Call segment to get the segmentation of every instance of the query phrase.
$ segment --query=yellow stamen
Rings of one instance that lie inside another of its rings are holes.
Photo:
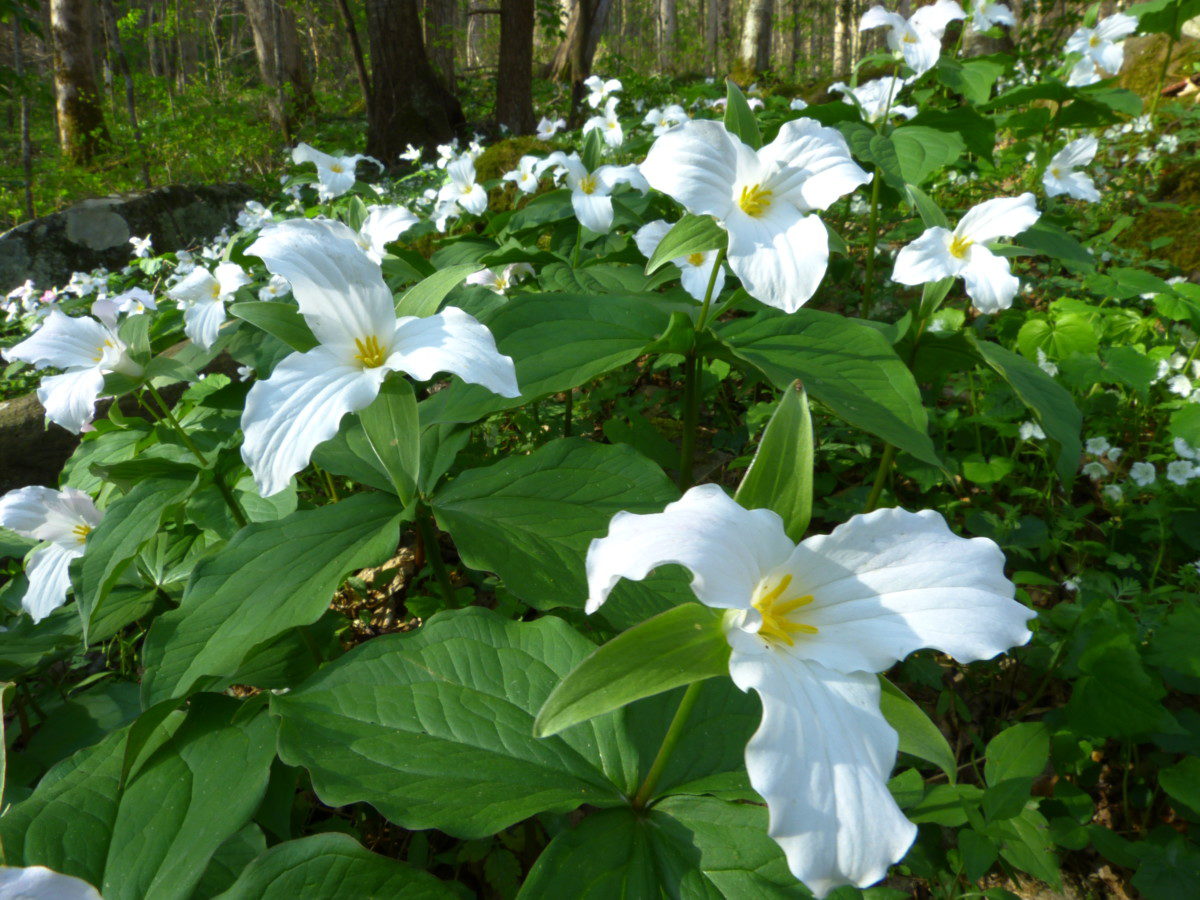
[[[355,358],[362,363],[364,368],[375,368],[383,365],[385,358],[385,353],[376,336],[372,335],[364,339],[355,338],[355,344],[357,351]]]
[[[811,604],[814,600],[813,595],[790,595],[786,593],[792,581],[792,574],[786,574],[773,587],[764,591],[766,581],[760,583],[752,600],[752,606],[762,615],[762,624],[758,632],[760,636],[794,647],[795,641],[793,635],[798,634],[810,635],[818,633],[818,627],[790,620],[789,616],[797,610]]]
[[[739,207],[748,215],[752,217],[760,217],[770,208],[773,198],[773,192],[759,185],[743,186],[738,202]]]
[[[97,347],[96,354],[91,358],[95,362],[100,362],[105,354],[106,350],[115,346],[111,340],[106,338],[101,346]]]
[[[1062,177],[1062,173],[1060,167],[1051,167],[1051,176],[1056,179],[1060,179]]]
[[[1101,41],[1097,35],[1094,34],[1089,37],[1088,43],[1090,47],[1096,47],[1100,45]]]
[[[594,193],[597,187],[597,183],[595,177],[591,175],[587,175],[580,179],[579,186],[580,190],[585,194],[590,195]]]
[[[344,172],[344,167],[339,163],[335,163],[331,165],[330,170],[331,172],[340,174],[340,173]]]
[[[76,537],[77,541],[81,544],[85,542],[89,533],[93,530],[91,526],[85,523],[77,524],[72,530],[72,532]]]
[[[214,281],[211,285],[210,290],[211,296],[215,299],[220,297],[221,291],[219,282]]]
[[[704,263],[704,254],[700,252],[695,252],[687,256],[687,262],[694,267],[698,267]]]
[[[903,39],[902,39],[904,43],[917,43],[917,39],[915,35],[910,32],[904,34]]]
[[[974,241],[964,236],[954,235],[948,248],[951,255],[959,259],[964,259],[970,247],[973,245]]]

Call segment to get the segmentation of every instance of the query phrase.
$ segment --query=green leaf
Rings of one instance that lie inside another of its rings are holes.
[[[1056,259],[1070,271],[1081,272],[1090,272],[1095,270],[1095,261],[1084,246],[1075,238],[1060,227],[1044,219],[1012,239],[1013,246]]]
[[[292,304],[276,301],[247,301],[230,304],[228,310],[230,314],[247,322],[275,337],[296,351],[306,352],[317,346],[319,342],[296,307]]]
[[[1079,314],[1066,314],[1051,320],[1030,318],[1022,326],[1018,334],[1017,342],[1022,354],[1030,359],[1037,359],[1037,350],[1041,350],[1052,360],[1060,360],[1075,354],[1092,355],[1099,350],[1099,337],[1093,324],[1087,317]]]
[[[127,494],[109,505],[100,523],[88,537],[83,557],[73,568],[73,585],[86,644],[93,624],[119,577],[135,558],[142,545],[158,533],[162,517],[167,510],[184,499],[195,482],[195,470],[186,469],[170,476],[154,477],[139,483]]]
[[[763,314],[721,325],[717,332],[731,347],[736,355],[760,369],[777,389],[784,390],[799,378],[811,396],[828,406],[832,412],[852,425],[865,430],[932,465],[941,465],[927,432],[928,419],[914,378],[883,335],[868,326],[837,315],[803,308],[790,315]]]
[[[898,733],[900,751],[935,764],[944,772],[952,783],[957,779],[957,765],[954,753],[942,733],[921,708],[898,688],[885,678],[880,676],[881,692],[881,711],[887,721]]]
[[[330,833],[314,835],[276,845],[249,864],[229,890],[220,895],[219,900],[293,900],[319,897],[323,900],[359,900],[370,897],[384,897],[399,900],[455,900],[459,895],[431,875],[396,860],[370,852],[347,834]]]
[[[393,497],[376,494],[359,494],[322,508],[299,511],[280,520],[246,526],[220,551],[200,562],[192,573],[179,608],[157,618],[144,643],[143,703],[148,706],[171,697],[182,697],[202,685],[227,684],[254,649],[291,628],[310,624],[320,618],[345,574],[385,559],[397,546],[400,509]]]
[[[413,499],[419,477],[421,434],[415,393],[409,381],[402,374],[394,373],[385,380],[377,397],[369,406],[358,414],[366,437],[383,470],[387,472],[400,499],[407,506]]]
[[[600,375],[625,365],[639,357],[648,343],[667,329],[670,314],[656,303],[656,295],[619,296],[564,295],[551,293],[521,295],[498,309],[484,321],[495,338],[500,352],[513,357],[522,398],[503,398],[478,385],[468,385],[455,378],[450,388],[438,392],[421,404],[423,424],[473,422],[493,412],[514,407],[543,396],[576,387]]]
[[[1041,723],[1021,723],[1007,728],[989,741],[985,751],[986,757],[984,775],[987,785],[995,786],[1011,779],[1033,779],[1041,775],[1049,756],[1050,744],[1046,726]]]
[[[1159,784],[1170,797],[1184,804],[1193,811],[1200,811],[1200,758],[1193,756],[1187,756],[1174,765],[1161,771],[1159,775]]]
[[[1178,41],[1182,34],[1182,28],[1190,19],[1200,16],[1200,0],[1147,0],[1147,2],[1137,3],[1127,10],[1128,14],[1138,17],[1138,31],[1142,34],[1163,33]]]
[[[251,822],[227,839],[213,855],[193,894],[195,900],[206,900],[222,893],[230,887],[247,865],[266,851],[266,838],[261,828]]]
[[[685,214],[665,235],[646,264],[645,274],[650,275],[674,259],[725,247],[728,240],[727,234],[715,221],[711,216],[702,216]]]
[[[938,62],[936,69],[937,78],[944,85],[960,94],[971,104],[983,104],[988,101],[995,83],[1008,67],[1005,63],[993,58],[975,58],[961,61],[943,56]]]
[[[784,392],[765,429],[754,457],[735,494],[735,499],[747,509],[768,508],[780,515],[789,538],[798,543],[806,534],[812,511],[812,486],[814,455],[812,426],[807,397],[802,383],[797,381]]]
[[[481,269],[477,263],[465,263],[444,268],[425,278],[411,288],[395,302],[396,313],[398,317],[406,316],[427,317],[435,314],[445,297],[469,275]]]
[[[725,128],[751,148],[757,150],[762,146],[762,138],[757,121],[743,93],[732,79],[726,78],[727,100],[724,121]]]
[[[632,702],[701,680],[727,674],[730,651],[719,612],[700,604],[688,603],[662,613],[622,633],[593,652],[555,688],[542,707],[534,724],[534,734],[539,737],[554,735],[575,724],[618,709]]]
[[[636,786],[637,762],[616,714],[600,717],[547,739],[533,737],[534,716],[556,685],[594,649],[594,645],[563,621],[549,616],[529,623],[510,622],[480,608],[439,613],[414,633],[377,637],[335,660],[293,691],[271,697],[271,712],[280,718],[279,754],[285,763],[308,769],[317,795],[331,807],[367,801],[391,821],[407,829],[437,828],[459,838],[483,838],[540,812],[568,813],[581,805],[618,806]]]
[[[1057,462],[1057,473],[1066,484],[1074,479],[1082,449],[1080,437],[1082,417],[1069,392],[1032,362],[996,344],[976,339],[973,334],[967,332],[967,337],[982,359],[1000,375],[1034,414],[1047,435],[1060,446]]]
[[[1074,681],[1072,694],[1066,708],[1068,722],[1083,736],[1132,738],[1169,727],[1171,715],[1160,704],[1166,692],[1160,680],[1147,672],[1129,634],[1115,630],[1104,636],[1094,635],[1078,661],[1080,676]]]
[[[1149,643],[1148,661],[1160,667],[1171,669],[1194,678],[1200,678],[1200,610],[1193,602],[1179,603],[1155,631]]]
[[[916,125],[906,125],[895,128],[890,136],[901,172],[906,183],[919,186],[957,160],[965,150],[965,144],[958,134]]]
[[[603,535],[617,511],[658,512],[679,494],[661,469],[629,447],[598,444],[576,438],[555,440],[526,456],[513,456],[490,466],[466,471],[436,493],[430,501],[440,527],[452,535],[464,563],[473,568],[497,573],[514,594],[536,607],[582,606],[586,598],[585,555],[591,539]],[[642,585],[630,584],[622,589],[646,590]]]
[[[949,222],[945,214],[932,198],[915,186],[907,185],[906,190],[912,204],[920,216],[926,228],[939,227],[950,229]]]

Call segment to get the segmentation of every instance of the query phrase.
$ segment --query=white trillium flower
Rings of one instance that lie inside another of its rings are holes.
[[[969,27],[976,32],[981,32],[997,26],[1015,27],[1017,23],[1015,16],[1008,6],[995,0],[974,0],[972,6]]]
[[[890,49],[900,54],[908,65],[919,77],[935,65],[941,53],[941,43],[946,28],[951,21],[964,19],[966,14],[956,0],[938,0],[934,4],[921,7],[908,20],[898,13],[888,11],[881,6],[872,7],[861,17],[859,31],[883,27],[889,28],[886,40]]]
[[[791,100],[789,104],[789,109],[792,111],[802,111],[808,108],[809,104],[802,98],[797,97]]]
[[[184,308],[184,331],[188,338],[205,350],[210,349],[217,340],[220,327],[226,318],[225,303],[230,300],[239,288],[250,283],[251,279],[239,265],[227,262],[218,265],[213,273],[197,266],[167,292],[168,296],[179,301]]]
[[[117,372],[135,377],[142,373],[142,368],[129,357],[126,347],[112,327],[89,317],[70,317],[53,308],[42,326],[27,339],[3,352],[5,359],[26,361],[39,369],[50,367],[64,369],[63,373],[43,378],[37,392],[38,399],[46,409],[47,418],[74,433],[79,433],[93,417],[95,403],[102,393],[106,374]]]
[[[372,157],[362,154],[343,156],[335,156],[321,152],[306,143],[301,143],[291,151],[293,162],[297,164],[312,162],[316,167],[319,185],[323,193],[331,198],[342,195],[352,188],[356,179],[355,171],[358,161],[368,160],[376,164],[383,172],[384,166]]]
[[[398,239],[401,234],[420,221],[419,217],[403,206],[391,206],[373,205],[368,208],[368,214],[359,230],[358,243],[361,249],[376,263],[380,263],[386,251],[386,245]]]
[[[100,894],[92,885],[76,877],[56,872],[42,866],[34,866],[26,868],[0,867],[0,897],[12,900],[103,900]]]
[[[603,113],[588,119],[583,126],[582,133],[586,134],[593,130],[599,130],[606,144],[613,148],[621,146],[624,140],[623,129],[616,113],[616,108],[619,102],[618,98],[610,97],[607,101]]]
[[[1094,160],[1098,149],[1098,139],[1092,135],[1070,142],[1052,158],[1043,175],[1043,185],[1048,196],[1052,197],[1066,194],[1075,199],[1091,202],[1099,202],[1101,196],[1090,176],[1075,169],[1088,165]]]
[[[260,202],[251,199],[238,214],[235,220],[239,227],[251,230],[257,230],[272,222],[274,217],[272,212]]]
[[[907,84],[907,80],[892,76],[886,76],[863,83],[853,88],[839,81],[829,86],[829,90],[841,93],[845,103],[857,106],[868,123],[875,123],[883,119],[885,115],[899,115],[909,120],[918,114],[917,107],[896,104],[897,99],[901,91]]]
[[[707,606],[725,610],[731,676],[739,688],[758,692],[763,709],[760,726],[746,747],[745,760],[751,784],[767,803],[770,835],[783,847],[791,871],[819,897],[844,884],[865,887],[883,878],[889,865],[903,857],[917,833],[888,792],[887,779],[896,760],[898,737],[880,712],[881,687],[876,675],[920,648],[933,648],[963,663],[990,658],[1030,639],[1026,624],[1035,614],[1014,600],[1015,587],[1004,575],[1004,555],[992,540],[954,536],[938,513],[885,509],[854,517],[828,535],[810,537],[797,546],[787,537],[780,516],[766,509],[746,510],[712,484],[694,487],[659,514],[616,514],[606,537],[593,540],[587,554],[588,614],[598,609],[621,578],[641,580],[659,565],[680,564],[692,571],[692,591]]]
[[[94,292],[101,286],[103,279],[91,273],[78,272],[74,272],[65,289],[79,297],[87,296]]]
[[[691,254],[671,260],[681,271],[681,283],[685,291],[698,301],[703,301],[720,251],[710,250]],[[635,235],[635,242],[640,252],[648,259],[652,257],[659,244],[673,226],[664,220],[655,220],[643,226]],[[723,288],[725,277],[723,268],[716,272],[716,279],[713,284],[713,297],[717,297]]]
[[[400,160],[414,163],[420,160],[422,153],[421,148],[416,147],[410,143],[408,143],[404,152],[399,155]]]
[[[514,263],[509,265],[500,273],[488,268],[467,276],[465,280],[465,284],[485,287],[502,296],[522,278],[532,276],[534,272],[533,267],[527,263]]]
[[[266,284],[259,291],[259,299],[262,301],[273,301],[286,296],[291,293],[291,287],[287,280],[277,275],[272,275]]]
[[[120,315],[130,316],[144,314],[148,311],[157,311],[156,300],[149,291],[141,287],[134,287],[110,297],[100,298],[93,302],[91,310],[95,317],[113,329],[117,328],[117,320]]]
[[[811,119],[803,118],[784,123],[774,141],[756,152],[714,120],[692,120],[658,138],[640,168],[651,186],[675,199],[693,214],[714,216],[729,234],[728,261],[750,295],[769,305],[792,313],[813,296],[825,272],[828,260],[828,232],[816,213],[872,178],[854,162],[842,134]]]
[[[446,165],[446,170],[449,180],[440,190],[438,194],[439,202],[444,204],[452,202],[465,211],[478,215],[486,211],[488,206],[488,195],[486,190],[475,181],[476,175],[474,163],[470,156],[464,154]]]
[[[591,75],[582,83],[590,91],[586,99],[589,106],[594,109],[609,98],[610,94],[622,90],[622,83],[617,79],[611,79],[605,80],[596,75]]]
[[[7,528],[24,537],[44,542],[29,555],[26,567],[29,586],[21,604],[36,623],[64,604],[70,587],[69,565],[72,560],[82,555],[88,534],[100,523],[102,516],[88,495],[69,486],[61,491],[39,486],[31,486],[12,491],[0,498],[0,527]]]
[[[962,277],[973,305],[983,313],[992,313],[1009,307],[1019,288],[1019,281],[1011,272],[1008,260],[993,253],[985,244],[990,241],[1019,234],[1033,225],[1040,216],[1032,193],[1026,193],[1014,198],[999,198],[987,201],[970,209],[953,231],[940,227],[929,228],[917,239],[899,251],[892,276],[893,281],[907,285],[918,285],[952,277]]]
[[[536,137],[542,141],[547,141],[551,139],[561,130],[566,127],[566,120],[561,118],[552,120],[547,117],[542,117],[538,123],[536,129]]]
[[[636,189],[643,191],[649,189],[646,180],[637,166],[600,166],[593,172],[589,172],[576,152],[568,155],[558,150],[541,162],[541,172],[552,167],[564,174],[567,185],[571,191],[572,206],[578,220],[585,227],[598,234],[607,233],[612,226],[613,214],[611,193],[618,184],[625,183]]]
[[[128,241],[132,245],[135,258],[146,258],[152,253],[152,246],[151,235],[148,234],[144,237],[133,236]]]
[[[373,401],[389,372],[402,371],[421,381],[442,372],[448,372],[507,397],[519,396],[512,359],[499,353],[489,330],[468,314],[453,307],[427,318],[396,317],[392,295],[378,267],[359,250],[356,233],[341,223],[325,220],[292,220],[266,228],[246,253],[260,257],[271,272],[289,280],[301,314],[320,343],[314,349],[283,358],[266,381],[257,381],[249,391],[241,423],[245,436],[241,452],[263,497],[280,492],[308,463],[315,447],[334,436],[345,413],[360,411]]]
[[[1122,13],[1117,13],[1099,21],[1094,28],[1082,27],[1076,30],[1066,42],[1065,49],[1067,53],[1078,53],[1095,64],[1092,68],[1105,77],[1111,77],[1119,73],[1124,61],[1123,39],[1134,33],[1139,22],[1136,17]]]
[[[679,104],[672,104],[662,109],[654,108],[648,112],[643,120],[643,124],[653,128],[653,135],[657,137],[680,124],[689,120],[687,112]]]
[[[504,174],[502,180],[512,182],[519,191],[528,194],[534,193],[538,188],[540,183],[541,161],[538,157],[527,155],[521,157],[516,168]]]

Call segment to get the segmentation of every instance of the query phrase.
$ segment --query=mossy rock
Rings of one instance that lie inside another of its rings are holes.
[[[1158,256],[1176,265],[1190,278],[1200,273],[1200,232],[1196,228],[1196,211],[1200,209],[1200,161],[1190,160],[1164,172],[1160,186],[1153,200],[1179,205],[1180,209],[1148,209],[1137,216],[1137,225],[1127,233],[1136,236],[1139,242],[1149,243],[1159,238],[1170,237],[1173,243],[1153,252]]]
[[[502,140],[487,148],[475,161],[477,180],[484,181],[500,178],[503,174],[516,168],[522,156],[534,154],[543,156],[549,148],[547,144],[533,136],[522,136]]]
[[[1125,51],[1125,62],[1118,80],[1119,85],[1139,95],[1148,106],[1159,87],[1159,79],[1169,40],[1165,34],[1129,37],[1124,43]],[[1200,63],[1200,40],[1186,37],[1175,43],[1165,84],[1169,84],[1191,73],[1195,64]]]

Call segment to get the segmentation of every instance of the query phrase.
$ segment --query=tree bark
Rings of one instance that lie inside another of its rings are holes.
[[[274,91],[274,97],[269,103],[269,111],[274,122],[283,134],[287,142],[291,144],[294,127],[315,105],[311,76],[305,65],[294,13],[283,4],[282,0],[243,0],[253,35],[256,55],[263,83]]]
[[[497,78],[496,110],[498,124],[506,126],[512,134],[528,134],[534,130],[535,122],[532,104],[532,84],[534,17],[535,7],[534,0],[501,0],[499,70],[502,76]]]
[[[22,43],[22,22],[15,14],[12,18],[13,40],[13,64],[19,92],[19,121],[21,144],[22,167],[24,180],[24,197],[26,217],[32,220],[35,216],[32,187],[32,146],[30,134],[30,122],[29,105],[24,77],[24,57]]]
[[[591,66],[600,36],[604,30],[612,5],[612,0],[575,0],[565,36],[557,49],[549,74],[554,80],[571,82],[572,90],[572,127],[578,126],[580,118],[580,105],[583,94],[583,82],[591,73]]]
[[[677,50],[678,21],[676,0],[658,0],[657,7],[657,26],[659,65],[659,70],[664,73],[673,73]]]
[[[371,88],[363,53],[353,15],[346,0],[336,0],[347,35],[350,44],[357,77],[366,103],[370,102]]]
[[[455,36],[457,1],[453,0],[425,0],[425,44],[428,50],[429,60],[446,90],[453,94],[456,90],[456,69]]]
[[[143,187],[148,189],[152,186],[147,159],[137,116],[133,80],[128,62],[119,35],[112,0],[101,0],[101,13],[108,41],[112,47],[118,69],[124,81],[126,108],[130,121],[139,158]]]
[[[95,76],[92,40],[91,5],[89,0],[50,0],[52,48],[59,144],[65,156],[75,163],[88,163],[108,138]]]
[[[367,0],[366,7],[372,70],[371,93],[368,109],[367,152],[387,164],[393,164],[409,143],[428,148],[451,139],[465,120],[458,100],[441,85],[425,54],[416,0]]]
[[[750,80],[770,68],[770,58],[773,4],[772,0],[750,0],[747,8],[739,55],[739,75],[746,80]]]
[[[719,29],[721,12],[719,0],[705,0],[706,4],[705,35],[706,57],[704,71],[709,75],[716,75],[719,57],[718,50]]]

